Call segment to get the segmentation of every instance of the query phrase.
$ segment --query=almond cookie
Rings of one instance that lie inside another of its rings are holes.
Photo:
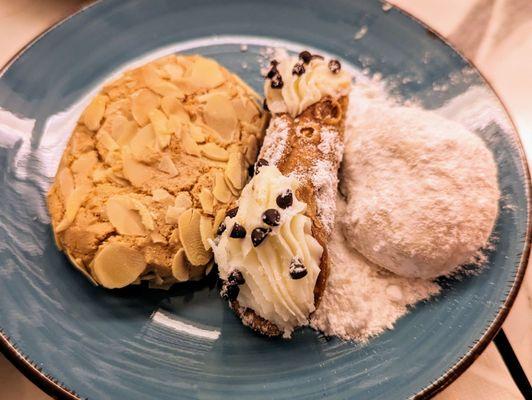
[[[54,182],[48,194],[48,205],[57,246],[66,254],[75,267],[94,283],[109,288],[118,288],[148,280],[150,287],[167,288],[177,282],[200,279],[212,263],[212,253],[209,241],[215,234],[230,204],[236,200],[248,179],[248,168],[255,160],[268,117],[259,107],[257,94],[240,79],[213,60],[198,56],[171,55],[126,72],[116,80],[106,85],[83,112],[66,147]]]

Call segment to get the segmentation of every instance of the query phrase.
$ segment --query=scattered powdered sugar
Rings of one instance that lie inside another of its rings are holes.
[[[344,225],[346,202],[339,196],[336,202],[337,211],[336,218],[337,223],[333,230],[328,247],[330,259],[330,271],[326,289],[318,308],[311,318],[311,326],[327,335],[335,335],[346,340],[353,340],[363,342],[387,329],[391,329],[399,318],[408,312],[417,302],[427,300],[439,293],[440,288],[436,282],[430,280],[401,277],[385,270],[367,260],[347,243],[344,234]],[[461,124],[471,131],[482,129],[493,123],[497,124],[504,130],[509,129],[509,122],[503,110],[495,106],[496,102],[490,101],[491,95],[487,89],[479,86],[475,86],[451,100],[434,112]],[[363,73],[357,76],[357,83],[352,90],[346,124],[346,135],[361,135],[365,133],[356,130],[358,116],[375,107],[384,109],[390,107],[405,105],[390,96],[387,90],[387,83],[379,78],[367,78]],[[483,254],[479,253],[479,262],[484,262]],[[340,173],[340,180],[344,181]]]
[[[350,247],[346,242],[342,232],[341,218],[344,212],[345,202],[339,197],[337,201],[338,213],[337,222],[332,233],[328,247],[328,251],[330,259],[330,271],[326,288],[319,306],[311,318],[311,326],[329,336],[337,336],[343,339],[364,342],[387,329],[393,328],[395,321],[406,313],[412,305],[419,301],[426,300],[440,292],[439,285],[431,281],[419,279],[403,278],[381,269],[368,261]]]
[[[288,136],[290,131],[290,126],[286,116],[276,116],[271,119],[270,124],[266,132],[264,140],[259,157],[267,160],[272,165],[276,165],[280,160],[286,148]]]
[[[329,235],[332,231],[334,224],[336,206],[335,199],[338,185],[337,170],[333,163],[328,160],[320,159],[315,162],[312,173],[312,184],[314,187],[316,194],[317,215],[324,228],[326,235]]]

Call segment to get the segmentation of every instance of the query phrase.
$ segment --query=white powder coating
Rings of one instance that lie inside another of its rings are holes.
[[[317,149],[323,154],[323,158],[318,158],[315,162],[310,172],[304,174],[311,177],[311,183],[315,190],[316,196],[317,216],[323,226],[326,236],[331,233],[334,225],[336,206],[335,201],[338,184],[338,180],[337,163],[341,162],[343,155],[344,147],[344,143],[339,139],[339,135],[336,129],[324,127],[320,129],[320,141],[317,145]],[[265,159],[272,165],[277,165],[286,150],[288,137],[290,130],[291,123],[286,115],[277,115],[272,117],[271,121],[266,133],[259,157]],[[297,178],[300,173],[297,171],[290,173]]]
[[[395,321],[407,312],[410,306],[421,300],[425,300],[438,293],[440,289],[437,284],[427,280],[401,277],[384,270],[369,262],[357,252],[352,249],[343,236],[341,221],[345,212],[345,202],[338,197],[337,204],[337,222],[330,239],[328,249],[331,265],[327,286],[319,307],[311,318],[311,326],[316,329],[330,336],[334,335],[346,340],[365,342],[371,337],[380,334],[383,330],[393,328]]]
[[[429,299],[438,294],[440,287],[430,280],[400,277],[371,263],[346,242],[343,224],[346,202],[339,198],[337,205],[336,225],[328,245],[331,265],[327,285],[319,307],[311,318],[311,326],[329,336],[336,335],[344,339],[364,342],[387,329],[391,329],[397,320],[411,309],[417,302]],[[379,126],[384,111],[399,104],[387,94],[383,81],[371,80],[359,75],[350,95],[349,108],[346,127],[346,138],[351,138],[355,135],[362,135],[366,131],[360,131],[363,123],[370,126]],[[479,103],[485,104],[486,95],[490,93],[484,88],[474,87],[435,111],[439,114],[459,122],[469,129],[479,129],[495,122],[504,129],[508,123],[502,110],[492,108],[487,112],[478,113]],[[356,163],[349,151],[344,154],[344,163]],[[362,117],[367,111],[375,108],[382,111],[372,113]],[[344,172],[340,173],[340,181],[344,181]],[[493,168],[490,174],[496,174]]]
[[[347,141],[342,183],[343,193],[347,195],[348,203],[344,227],[345,233],[353,247],[371,261],[399,275],[427,279],[450,274],[463,264],[470,262],[479,249],[486,246],[497,216],[499,194],[496,167],[492,154],[480,138],[459,124],[424,110],[404,107],[371,107],[350,122],[354,133]]]

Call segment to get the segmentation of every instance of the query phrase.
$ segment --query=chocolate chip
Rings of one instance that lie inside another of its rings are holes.
[[[279,73],[276,67],[274,65],[268,72],[266,76],[267,79],[271,79],[275,76],[279,74]]]
[[[258,227],[253,230],[251,236],[253,246],[256,247],[260,245],[265,239],[271,231],[271,229],[270,228],[266,228]]]
[[[217,235],[221,235],[226,229],[226,226],[224,222],[222,222],[219,226],[217,230]]]
[[[247,167],[249,177],[252,177],[253,176],[255,172],[255,168],[253,164],[252,164],[248,166],[248,169]]]
[[[222,289],[220,293],[223,299],[226,300],[233,301],[237,299],[240,290],[239,286],[235,283],[229,282],[225,282],[222,287]]]
[[[331,59],[328,64],[328,67],[330,71],[334,74],[336,74],[340,71],[341,67],[341,65],[339,61],[334,59]]]
[[[228,277],[228,281],[231,283],[235,283],[238,285],[243,285],[245,282],[245,280],[242,274],[238,269],[234,269],[229,275]]]
[[[276,67],[279,63],[280,62],[274,59],[270,61],[270,65],[273,67]]]
[[[280,208],[285,209],[289,207],[293,204],[293,196],[292,191],[289,189],[284,192],[278,195],[276,199],[276,203]]]
[[[262,221],[266,224],[272,226],[278,226],[280,222],[280,213],[275,209],[267,209],[262,215]]]
[[[306,276],[308,272],[306,268],[303,264],[300,259],[296,257],[291,260],[289,268],[289,273],[291,278],[295,280],[301,279],[302,278]]]
[[[245,228],[237,223],[235,223],[231,231],[230,236],[232,238],[241,239],[245,238],[246,234],[246,232]]]
[[[292,73],[294,75],[300,76],[305,72],[305,68],[303,64],[298,62],[298,63],[295,64],[293,68]]]
[[[228,217],[233,218],[237,215],[238,211],[238,207],[236,207],[231,209],[226,212],[226,216],[230,216]]]
[[[284,84],[281,76],[279,73],[277,74],[271,78],[271,82],[270,85],[272,89],[281,89],[283,86]]]
[[[268,111],[270,111],[268,107],[266,99],[263,100],[263,104],[262,106],[263,110]]]
[[[260,168],[264,166],[268,166],[269,164],[270,163],[266,160],[261,158],[262,159],[257,160],[256,164],[255,165],[255,175],[259,173],[260,172]]]
[[[308,51],[303,51],[299,53],[299,59],[300,59],[306,64],[307,64],[311,61],[312,57],[311,53]]]

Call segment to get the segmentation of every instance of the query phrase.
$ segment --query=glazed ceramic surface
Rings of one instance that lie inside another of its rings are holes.
[[[505,313],[504,307],[523,273],[529,212],[526,168],[519,144],[500,104],[479,75],[458,54],[416,22],[394,9],[386,10],[378,1],[252,1],[246,0],[148,1],[126,1],[108,0],[85,9],[40,37],[0,73],[0,328],[4,338],[42,372],[34,375],[47,375],[82,398],[101,399],[348,399],[402,399],[429,393],[452,379],[453,372],[483,346]],[[110,291],[95,287],[71,267],[54,245],[45,199],[67,139],[86,102],[106,80],[128,67],[174,52],[200,53],[214,58],[261,91],[260,62],[264,60],[267,47],[281,44],[293,50],[313,47],[371,75],[377,72],[391,84],[393,94],[433,110],[478,85],[487,105],[500,114],[495,121],[477,130],[495,153],[503,197],[495,233],[496,243],[483,273],[455,282],[443,282],[445,289],[437,299],[420,305],[398,322],[396,328],[363,345],[328,339],[309,329],[299,330],[291,341],[264,338],[249,332],[221,301],[212,282],[178,285],[168,292],[138,288]]]

